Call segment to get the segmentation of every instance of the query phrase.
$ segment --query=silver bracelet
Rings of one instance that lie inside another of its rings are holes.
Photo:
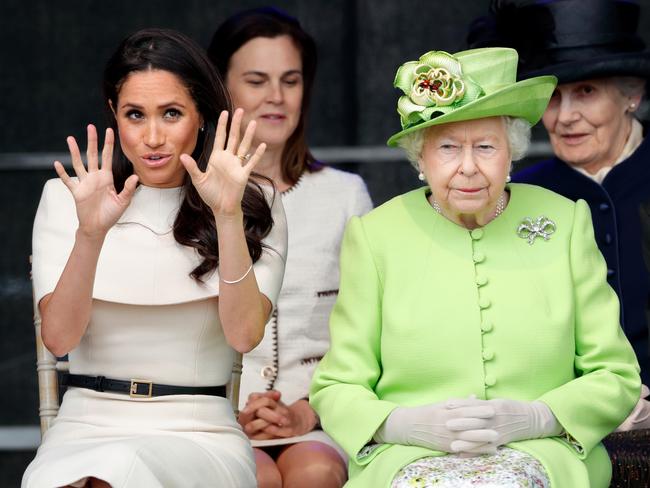
[[[223,279],[220,275],[220,277],[221,281],[226,284],[235,284],[241,282],[249,274],[253,267],[253,266],[252,262],[251,264],[244,274],[243,276],[242,276],[238,279],[231,281]]]

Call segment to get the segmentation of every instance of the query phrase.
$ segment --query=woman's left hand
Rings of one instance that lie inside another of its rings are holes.
[[[240,423],[243,423],[244,430],[249,438],[258,440],[265,439],[293,437],[305,434],[313,430],[317,423],[317,415],[306,400],[301,399],[290,405],[286,405],[280,399],[281,394],[276,391],[249,397],[249,401],[240,414]]]
[[[202,199],[212,210],[214,215],[227,217],[236,216],[241,213],[241,202],[250,174],[265,152],[266,144],[260,144],[252,155],[249,152],[255,131],[256,121],[250,121],[240,142],[240,133],[243,110],[238,108],[234,113],[229,133],[227,135],[228,111],[223,111],[219,116],[214,145],[205,172],[199,169],[196,162],[190,155],[184,154],[180,157],[182,163],[189,174],[194,185]]]

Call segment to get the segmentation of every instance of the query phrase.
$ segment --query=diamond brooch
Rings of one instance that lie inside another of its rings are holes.
[[[534,220],[529,217],[524,218],[517,228],[517,235],[522,238],[527,240],[528,244],[532,245],[537,237],[540,237],[547,241],[550,239],[550,235],[556,231],[556,224],[551,220],[544,216],[540,216]]]

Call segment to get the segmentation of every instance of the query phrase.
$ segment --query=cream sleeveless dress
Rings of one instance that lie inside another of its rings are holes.
[[[70,372],[122,379],[145,379],[156,383],[191,386],[222,385],[229,380],[234,352],[225,341],[218,314],[219,279],[216,271],[201,285],[187,275],[201,260],[194,250],[175,243],[171,228],[182,198],[181,188],[159,189],[140,185],[128,209],[107,235],[99,260],[93,294],[93,309],[89,326],[79,345],[69,353]],[[198,395],[177,395],[137,399],[124,395],[71,387],[64,395],[60,411],[23,477],[22,488],[60,487],[64,485],[83,486],[88,476],[106,480],[113,488],[197,487],[256,487],[254,461],[250,444],[236,421],[229,401],[222,397]],[[68,189],[58,180],[47,181],[35,220],[33,238],[33,275],[35,296],[37,300],[54,290],[72,248],[77,222],[74,203]],[[275,305],[281,284],[286,256],[286,225],[280,198],[269,195],[275,225],[265,241],[267,247],[253,269],[260,289]]]

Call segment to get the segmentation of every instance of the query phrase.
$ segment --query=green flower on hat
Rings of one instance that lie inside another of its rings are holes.
[[[430,51],[422,56],[416,61],[409,61],[398,68],[394,82],[394,86],[401,89],[405,95],[400,97],[397,110],[400,115],[401,123],[403,129],[409,128],[438,116],[452,111],[459,107],[475,100],[484,94],[483,89],[468,76],[463,76],[461,63],[453,56],[443,51]]]

